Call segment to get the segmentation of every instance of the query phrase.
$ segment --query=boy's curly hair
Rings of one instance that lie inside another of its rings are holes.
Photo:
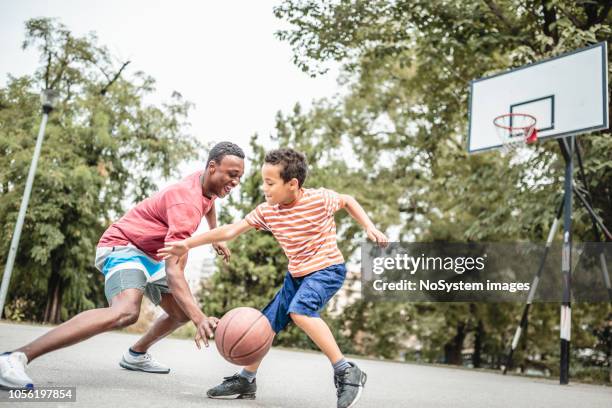
[[[264,163],[275,165],[281,165],[282,169],[280,175],[285,183],[294,178],[298,179],[298,186],[302,187],[306,179],[308,171],[308,166],[306,160],[305,155],[291,148],[282,148],[280,149],[273,150],[265,154]]]

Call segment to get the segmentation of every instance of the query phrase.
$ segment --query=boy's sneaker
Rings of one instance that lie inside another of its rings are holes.
[[[353,363],[349,362],[350,366],[341,374],[334,376],[334,382],[337,389],[337,408],[349,408],[354,406],[360,398],[362,391],[367,379],[367,375],[362,371]]]
[[[124,368],[129,370],[146,372],[151,373],[157,373],[166,374],[170,372],[170,368],[167,367],[152,358],[152,357],[148,352],[138,356],[134,356],[128,352],[123,355],[119,365]]]
[[[255,399],[255,395],[257,387],[256,380],[250,381],[236,373],[235,375],[228,377],[224,377],[224,381],[219,385],[208,390],[206,395],[210,398],[228,398],[232,397],[238,399]]]
[[[21,352],[13,352],[11,353],[5,353],[0,356],[0,387],[11,389],[30,389],[34,387],[33,382],[25,372],[25,368],[28,361],[26,355]]]

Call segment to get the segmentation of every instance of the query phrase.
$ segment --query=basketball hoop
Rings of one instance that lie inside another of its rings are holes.
[[[537,130],[535,126],[537,121],[535,117],[529,114],[517,113],[507,113],[496,117],[493,122],[498,136],[502,142],[506,153],[524,145],[537,142]]]

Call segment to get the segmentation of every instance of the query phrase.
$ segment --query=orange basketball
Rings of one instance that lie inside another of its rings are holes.
[[[274,337],[274,333],[268,319],[259,311],[253,308],[247,307],[240,307],[231,310],[225,314],[219,322],[215,332],[215,343],[220,354],[228,361],[237,365],[250,365],[262,359],[268,351],[272,343]]]

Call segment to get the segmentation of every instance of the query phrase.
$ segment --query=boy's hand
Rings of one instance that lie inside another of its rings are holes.
[[[229,263],[231,255],[231,251],[230,250],[225,243],[216,243],[212,244],[213,247],[217,254],[217,255],[222,256],[225,262]]]
[[[185,240],[181,240],[183,241],[178,241],[165,243],[165,247],[157,251],[158,256],[162,257],[164,260],[169,258],[175,256],[179,259],[186,253],[191,249],[187,245]]]
[[[212,339],[215,328],[216,329],[219,319],[215,317],[208,317],[202,314],[202,318],[197,321],[193,321],[196,328],[196,334],[194,339],[198,349],[201,349],[201,345],[200,342],[203,342],[206,347],[208,347],[209,343],[208,339]]]
[[[374,227],[370,228],[369,227],[366,231],[368,238],[372,241],[376,242],[379,246],[385,248],[388,244],[388,238],[380,231]]]

